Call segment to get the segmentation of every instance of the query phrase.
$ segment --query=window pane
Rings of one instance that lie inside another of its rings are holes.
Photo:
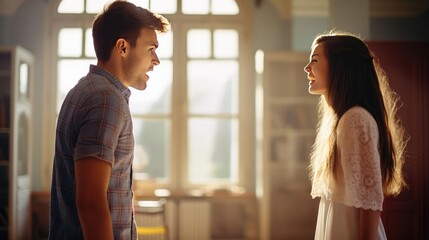
[[[133,126],[135,141],[133,169],[135,173],[135,178],[143,180],[154,179],[165,181],[168,176],[169,143],[170,135],[170,125],[168,120],[146,120],[133,118]]]
[[[177,0],[151,0],[151,3],[150,8],[153,12],[161,14],[171,14],[176,13],[177,9]]]
[[[58,65],[58,77],[57,108],[57,112],[58,112],[66,95],[71,88],[84,76],[88,73],[90,64],[96,64],[96,59],[88,60],[78,59],[76,60],[59,60]]]
[[[28,85],[30,80],[29,77],[29,64],[25,63],[21,63],[19,69],[19,89],[18,89],[20,94],[26,97],[28,97],[29,94],[28,89]]]
[[[98,13],[102,12],[102,11],[104,7],[107,2],[110,2],[110,0],[86,0],[86,12],[89,13]]]
[[[171,31],[166,32],[168,33],[164,33],[158,34],[157,38],[158,38],[159,47],[157,48],[156,52],[159,58],[172,58],[173,54],[173,32]]]
[[[208,14],[209,12],[209,0],[183,0],[182,3],[182,12],[185,14]]]
[[[189,58],[206,58],[210,57],[211,53],[211,34],[210,30],[206,29],[192,29],[194,30],[189,30],[187,36],[187,53]]]
[[[238,107],[237,103],[238,99],[238,62],[232,60],[226,61],[190,61],[188,64],[188,94],[189,110],[191,114],[236,114],[238,111]]]
[[[59,35],[58,51],[58,55],[62,57],[80,57],[82,53],[82,29],[78,28],[64,28],[60,30]]]
[[[96,57],[95,51],[93,43],[92,30],[92,28],[90,28],[86,30],[85,37],[85,56],[90,57]]]
[[[83,0],[62,0],[58,8],[58,13],[83,13],[84,9],[84,4]]]
[[[161,64],[155,67],[153,72],[149,72],[150,79],[147,83],[147,88],[143,91],[136,90],[132,88],[130,88],[132,92],[130,99],[130,108],[133,114],[169,114],[171,111],[171,102],[172,80],[172,76],[173,66],[171,60],[161,60]]]
[[[189,145],[188,152],[189,156],[188,171],[188,178],[191,183],[211,183],[219,181],[231,183],[236,183],[238,179],[238,134],[238,125],[236,120],[212,119],[190,118],[188,124],[188,139]]]
[[[235,15],[236,15],[239,13],[239,9],[235,0],[212,0],[211,3],[211,8],[212,14]]]
[[[214,33],[214,56],[217,58],[237,58],[238,56],[238,32],[235,30],[215,30]]]
[[[138,6],[148,9],[149,7],[149,0],[130,0],[128,1],[136,5],[137,6]]]

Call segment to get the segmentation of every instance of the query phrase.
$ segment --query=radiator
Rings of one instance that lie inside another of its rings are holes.
[[[178,201],[168,200],[166,206],[166,218],[168,229],[168,240],[209,240],[211,235],[211,206],[209,201],[203,200],[182,200]],[[137,226],[156,226],[162,223],[162,216],[142,216],[136,215],[136,222]],[[139,236],[139,240],[167,240],[167,238],[163,236]]]
[[[209,201],[201,200],[188,200],[184,201],[181,201],[179,206],[179,220],[180,240],[209,240],[211,235],[211,206]]]

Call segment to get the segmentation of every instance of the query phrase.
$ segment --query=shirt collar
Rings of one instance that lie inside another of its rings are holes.
[[[131,92],[129,88],[128,88],[113,75],[110,72],[103,68],[92,64],[90,66],[90,72],[93,73],[98,74],[103,76],[114,84],[122,93],[127,99],[128,100],[131,94]]]

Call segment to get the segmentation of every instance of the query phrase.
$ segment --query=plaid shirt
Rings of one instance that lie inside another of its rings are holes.
[[[76,160],[89,157],[94,157],[110,163],[112,167],[110,180],[107,194],[115,239],[137,239],[133,210],[132,173],[132,167],[134,140],[132,129],[132,120],[128,104],[128,100],[131,93],[123,84],[107,71],[91,64],[89,74],[82,78],[74,88],[70,91],[65,99],[58,118],[56,134],[56,141],[54,162],[51,191],[51,198],[50,239],[84,239],[77,212],[74,170],[74,164]]]

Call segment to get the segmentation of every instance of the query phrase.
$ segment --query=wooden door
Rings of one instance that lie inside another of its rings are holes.
[[[429,176],[429,64],[429,43],[405,42],[368,42],[369,46],[375,54],[380,60],[380,64],[388,75],[391,87],[398,93],[401,98],[402,106],[399,110],[398,114],[410,138],[407,147],[405,170],[408,188],[397,197],[386,199],[382,216],[386,231],[389,240],[402,239],[429,239]]]

